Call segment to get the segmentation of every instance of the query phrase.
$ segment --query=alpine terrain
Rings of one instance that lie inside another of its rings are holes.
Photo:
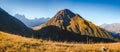
[[[85,42],[89,41],[96,42],[104,42],[115,41],[111,39],[115,38],[107,31],[103,29],[98,26],[97,26],[91,22],[87,20],[86,20],[82,17],[79,15],[72,12],[68,9],[64,9],[62,10],[61,10],[51,19],[44,24],[39,26],[34,27],[33,29],[37,31],[36,35],[38,36],[36,37],[40,37],[44,39],[50,39],[60,41],[76,41]]]

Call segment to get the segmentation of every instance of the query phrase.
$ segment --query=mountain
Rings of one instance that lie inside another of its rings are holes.
[[[34,27],[33,29],[39,32],[36,33],[38,38],[39,37],[40,37],[44,39],[48,39],[60,41],[78,41],[85,42],[89,41],[96,42],[103,42],[101,41],[106,42],[113,41],[112,38],[113,40],[113,36],[107,31],[103,29],[98,26],[95,25],[91,22],[87,20],[86,20],[79,15],[72,12],[68,9],[65,9],[61,10],[51,19],[44,24],[39,26]]]
[[[120,39],[120,23],[113,23],[111,24],[104,24],[100,25],[101,27],[111,32],[111,34],[115,37]]]
[[[104,24],[100,25],[101,27],[109,31],[117,33],[120,33],[120,23],[114,23],[110,24]]]
[[[18,34],[24,36],[30,36],[33,32],[33,30],[29,28],[23,23],[19,20],[12,16],[2,9],[0,7],[0,31],[8,32],[9,33]]]
[[[21,21],[27,26],[31,28],[35,26],[37,26],[46,22],[49,18],[39,18],[31,19],[27,19],[24,15],[16,14],[15,13],[15,17]]]

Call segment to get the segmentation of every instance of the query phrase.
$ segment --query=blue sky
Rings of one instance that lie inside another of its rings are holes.
[[[37,17],[38,18],[45,17],[45,18],[49,17],[52,18],[59,10],[67,8],[68,9],[69,9],[75,13],[77,13],[83,17],[84,18],[88,20],[93,22],[94,23],[98,25],[106,23],[110,24],[111,23],[120,23],[120,0],[0,0],[0,7],[2,8],[12,15],[17,14],[15,13],[21,14],[26,16],[27,18],[32,19]]]

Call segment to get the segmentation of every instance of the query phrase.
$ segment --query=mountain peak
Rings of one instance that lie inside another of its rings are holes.
[[[55,16],[57,19],[57,20],[64,19],[69,19],[75,16],[75,14],[71,11],[68,9],[64,9],[60,10]]]
[[[68,9],[61,9],[63,10],[59,10],[62,12],[72,12]]]
[[[73,15],[74,13],[68,9],[63,9],[59,11],[58,14],[66,14]]]

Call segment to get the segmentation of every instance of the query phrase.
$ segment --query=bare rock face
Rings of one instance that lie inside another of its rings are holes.
[[[36,33],[40,35],[40,37],[48,38],[49,37],[51,39],[55,38],[55,40],[57,39],[58,40],[63,40],[67,41],[66,40],[70,41],[74,40],[77,41],[87,41],[87,37],[90,41],[91,40],[95,42],[96,41],[100,42],[98,41],[112,41],[111,39],[113,38],[111,34],[107,31],[103,29],[98,26],[95,25],[91,22],[87,20],[86,20],[79,15],[77,14],[75,14],[68,9],[65,9],[61,10],[51,19],[47,22],[41,26],[37,26],[37,29],[34,30],[38,30],[38,33]],[[53,26],[54,27],[56,28],[54,30]],[[52,35],[49,34],[53,33],[52,34]],[[45,30],[43,31],[40,30]],[[50,28],[51,26],[52,28]],[[58,37],[56,38],[54,37]],[[38,28],[39,27],[41,28]],[[55,30],[56,29],[58,30]],[[45,34],[46,33],[48,34]]]
[[[33,32],[32,29],[29,28],[24,25],[24,23],[23,23],[9,14],[7,12],[0,8],[0,31],[8,32],[9,33],[18,34],[24,36],[30,36],[32,33]]]

